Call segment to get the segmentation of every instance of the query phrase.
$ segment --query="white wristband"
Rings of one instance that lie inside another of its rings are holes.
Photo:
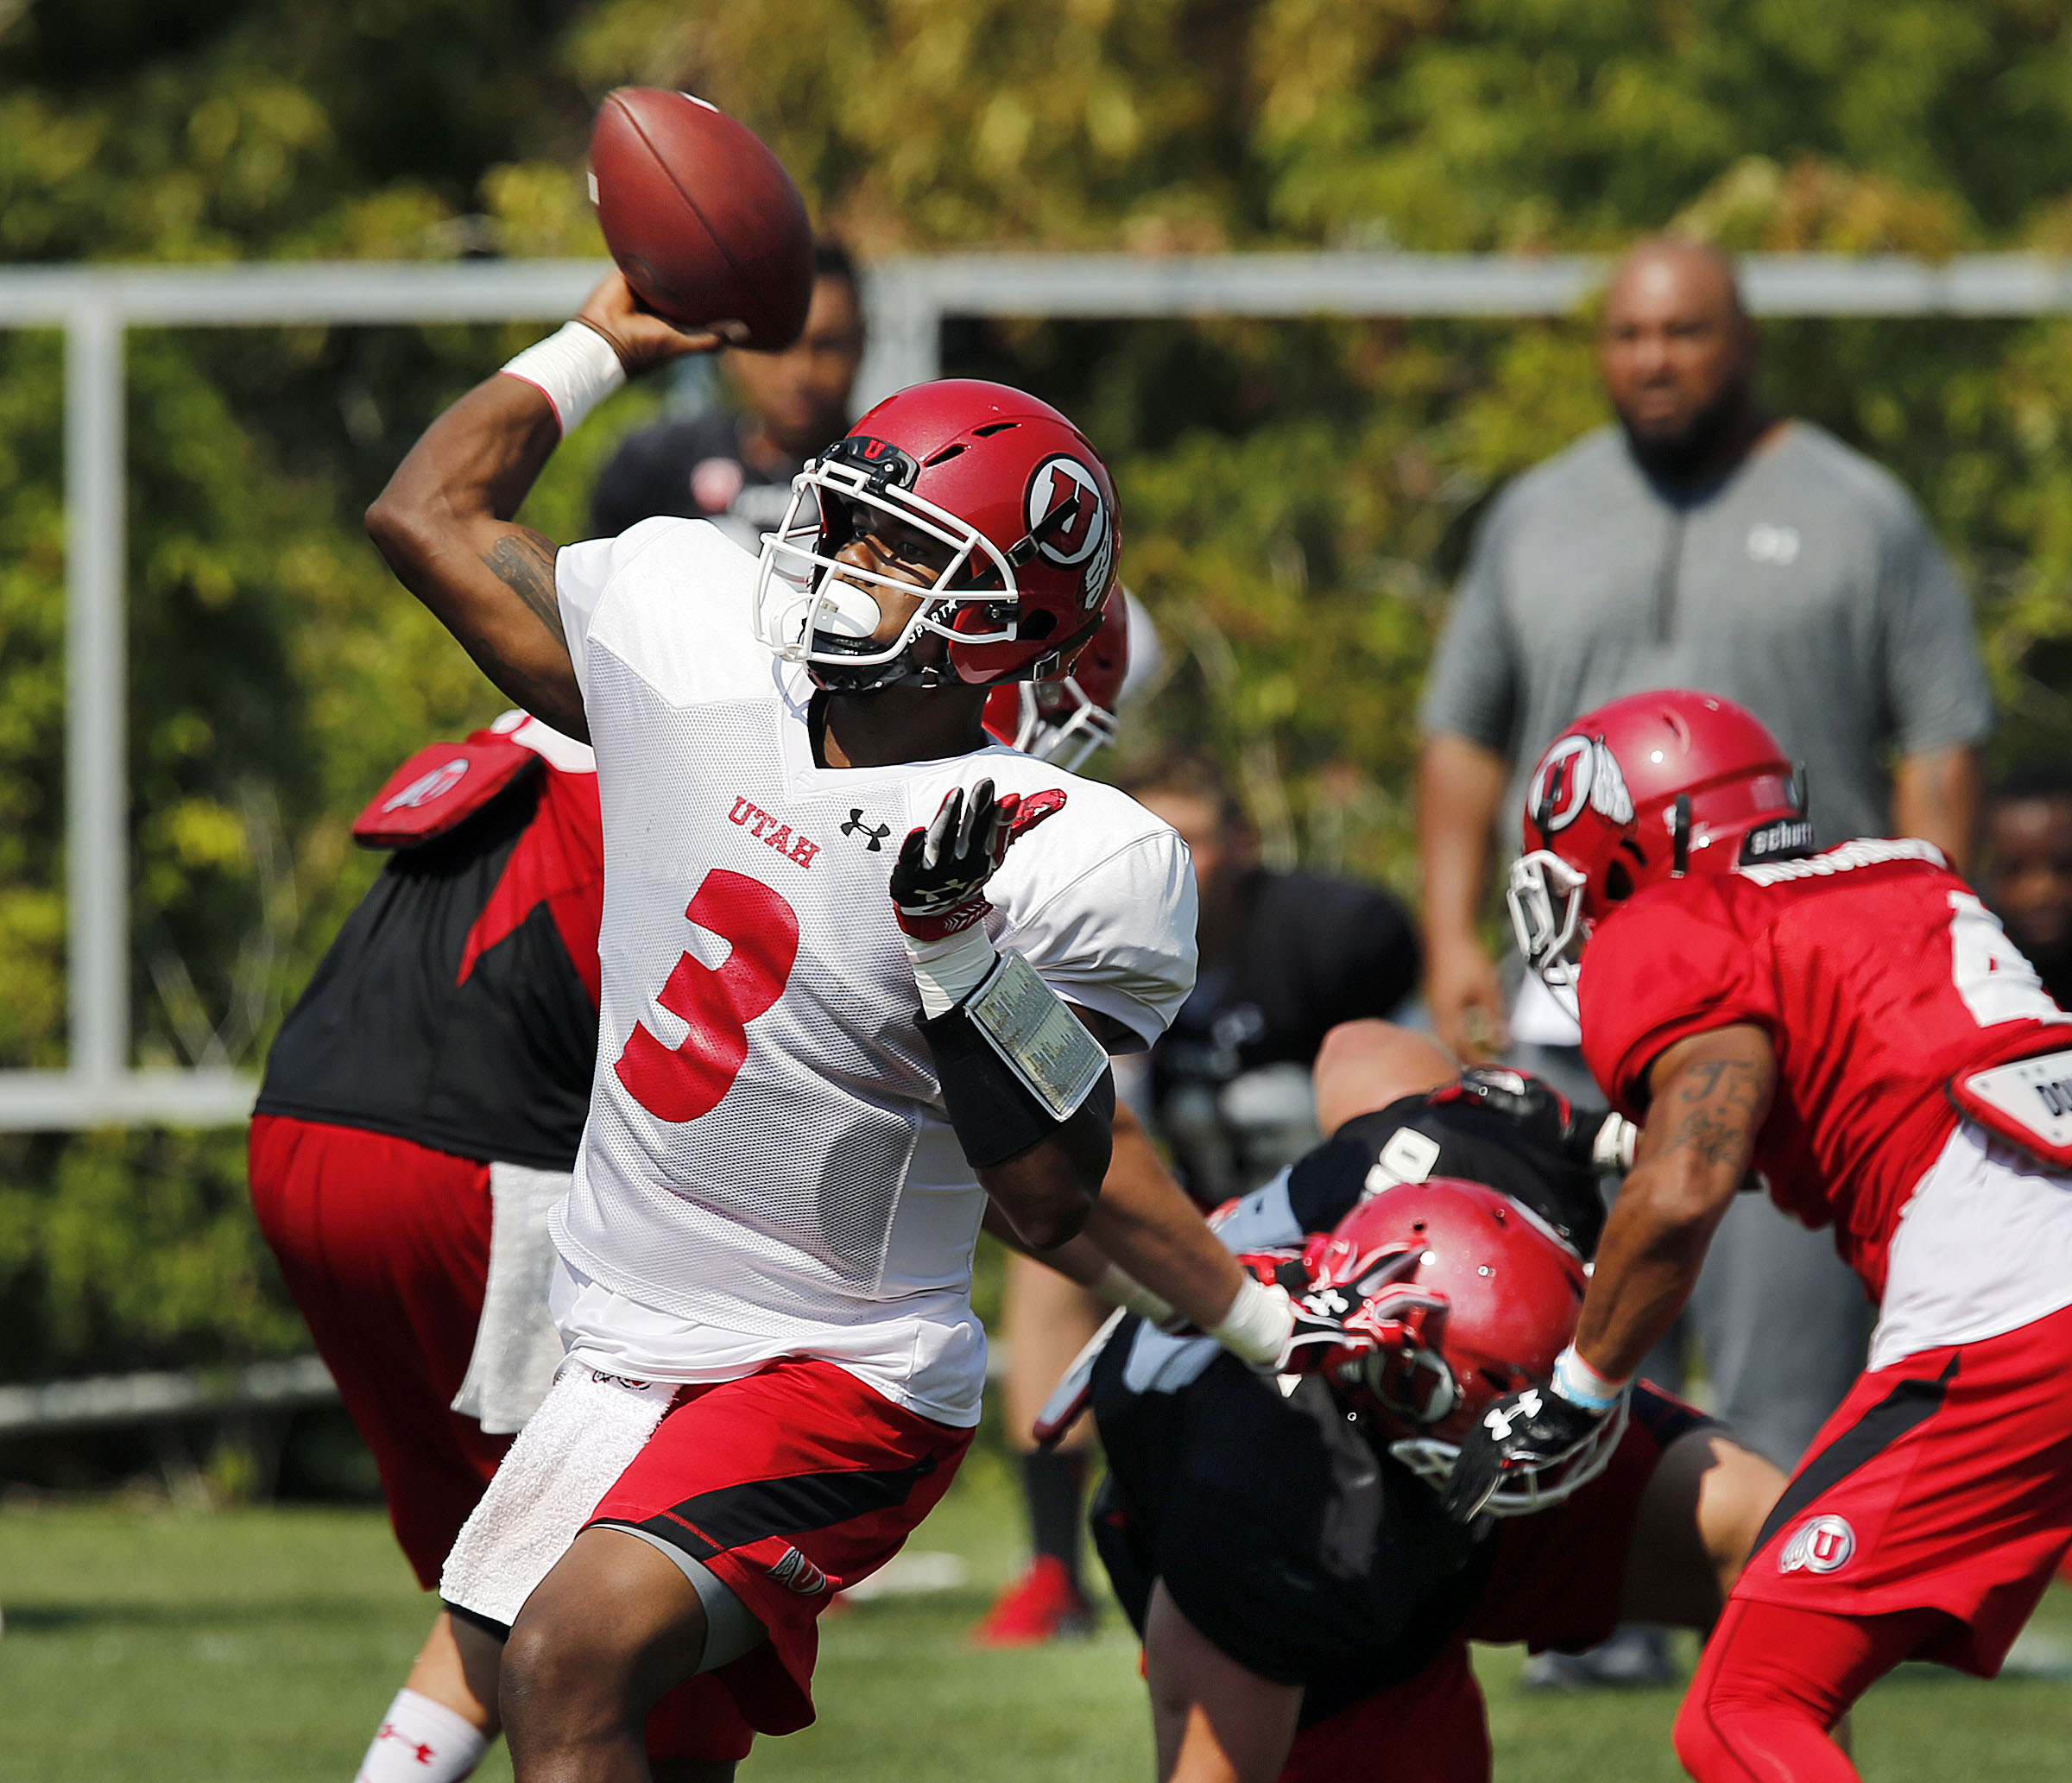
[[[1222,1321],[1207,1332],[1244,1362],[1261,1368],[1278,1363],[1295,1327],[1293,1307],[1285,1289],[1262,1283],[1248,1274]]]
[[[1150,1324],[1163,1327],[1173,1318],[1175,1310],[1170,1303],[1117,1266],[1110,1261],[1100,1279],[1091,1285],[1092,1293],[1143,1318]]]
[[[1593,1412],[1608,1411],[1618,1401],[1629,1382],[1611,1381],[1591,1369],[1571,1344],[1557,1356],[1552,1371],[1551,1384],[1556,1394],[1578,1406]]]
[[[615,349],[603,336],[584,323],[572,320],[553,335],[521,351],[501,368],[502,372],[533,384],[545,395],[556,413],[564,439],[602,401],[626,383],[626,373]]]
[[[982,922],[954,935],[934,942],[919,942],[905,936],[925,1017],[936,1020],[958,1004],[987,977],[999,958]]]

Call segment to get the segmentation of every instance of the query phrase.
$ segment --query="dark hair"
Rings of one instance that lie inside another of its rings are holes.
[[[2036,757],[2015,763],[1993,782],[1988,802],[1998,804],[2025,800],[2072,797],[2072,764],[2050,758]]]
[[[853,295],[860,296],[859,275],[854,258],[847,246],[835,237],[816,237],[812,248],[812,269],[815,281],[825,278],[837,278],[848,284]]]
[[[1121,789],[1135,798],[1161,793],[1200,800],[1215,806],[1223,829],[1238,830],[1248,823],[1245,810],[1220,768],[1207,756],[1177,749],[1159,754],[1119,777]]]

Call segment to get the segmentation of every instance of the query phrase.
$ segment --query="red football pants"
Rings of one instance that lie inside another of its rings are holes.
[[[250,1182],[256,1218],[353,1420],[375,1456],[395,1533],[424,1590],[436,1588],[445,1556],[511,1442],[450,1409],[470,1362],[486,1287],[492,1206],[487,1165],[370,1131],[262,1115],[250,1123]]]
[[[1729,1602],[1708,1645],[1675,1725],[1677,1757],[1697,1783],[1860,1783],[1860,1774],[1829,1736],[1835,1725],[1870,1685],[1945,1630],[1951,1619],[1938,1610],[1918,1609],[1862,1618],[1735,1598]]]
[[[1362,1700],[1297,1734],[1277,1783],[1340,1783],[1345,1779],[1386,1778],[1388,1783],[1489,1783],[1494,1762],[1485,1706],[1464,1639],[1453,1642],[1418,1676]]]

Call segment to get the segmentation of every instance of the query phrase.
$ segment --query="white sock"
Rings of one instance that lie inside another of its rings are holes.
[[[471,1774],[490,1742],[463,1717],[426,1697],[405,1687],[395,1698],[364,1757],[354,1783],[455,1783]]]

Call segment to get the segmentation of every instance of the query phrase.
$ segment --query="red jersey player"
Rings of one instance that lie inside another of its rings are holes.
[[[1471,1517],[1507,1472],[1558,1463],[1618,1405],[1637,1363],[1684,1306],[1717,1220],[1751,1174],[1784,1209],[1835,1237],[1880,1309],[1867,1371],[1820,1434],[1766,1525],[1705,1654],[1677,1725],[1678,1755],[1700,1782],[1840,1783],[1858,1774],[1827,1736],[1854,1699],[1894,1664],[1916,1656],[1994,1674],[2072,1537],[2072,1022],[1971,889],[1920,840],[1855,840],[1816,854],[1800,789],[1774,738],[1752,714],[1721,698],[1674,691],[1627,698],[1579,718],[1537,766],[1510,899],[1522,946],[1551,989],[1577,1000],[1587,1062],[1616,1107],[1644,1124],[1638,1163],[1608,1222],[1576,1335],[1546,1382],[1493,1406],[1462,1446],[1449,1508]]]
[[[444,1559],[518,1431],[547,1389],[562,1350],[546,1304],[553,1258],[546,1211],[568,1187],[594,1076],[603,845],[591,749],[515,711],[460,744],[435,744],[404,763],[353,825],[356,838],[394,855],[329,950],[272,1047],[250,1134],[250,1181],[256,1217],[352,1418],[376,1458],[393,1527],[422,1588],[435,1589]],[[467,1715],[450,1621],[442,1614],[363,1760],[357,1783],[447,1783],[473,1769],[490,1729]]]

